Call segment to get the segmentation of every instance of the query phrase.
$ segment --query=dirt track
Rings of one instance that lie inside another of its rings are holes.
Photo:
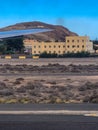
[[[55,64],[59,63],[57,64],[66,65],[73,64],[80,65],[78,64],[85,65],[93,64],[96,65],[94,64],[98,65],[98,58],[52,58],[54,59],[50,58],[46,59],[45,58],[41,59],[42,58],[38,59],[34,60],[36,59],[0,59],[0,64],[13,64],[11,65],[21,64],[36,65],[40,66],[41,65],[48,65],[50,63]]]

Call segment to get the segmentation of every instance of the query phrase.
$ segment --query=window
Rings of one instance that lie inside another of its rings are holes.
[[[82,48],[84,48],[84,45],[82,45]]]
[[[56,51],[53,52],[56,53]]]
[[[48,52],[51,54],[51,51]]]
[[[48,47],[51,48],[51,46]]]
[[[74,42],[74,40],[71,41]]]
[[[66,41],[69,42],[69,40]]]
[[[33,47],[36,48],[36,46]]]
[[[57,52],[60,53],[60,52],[61,51]]]
[[[81,41],[84,42],[84,40]]]
[[[67,47],[69,48],[69,44]]]
[[[59,48],[61,47],[59,46],[58,46]]]
[[[39,47],[40,49],[40,46]]]
[[[46,48],[46,46],[43,47]]]
[[[65,48],[65,46],[62,47]]]
[[[79,45],[77,45],[77,48],[79,48]]]
[[[62,52],[65,54],[65,51]]]
[[[74,45],[71,47],[74,48],[76,46]]]
[[[53,47],[56,48],[56,46]]]
[[[36,51],[33,52],[36,53]]]
[[[79,40],[76,41],[79,43]]]
[[[39,52],[40,54],[40,51]]]

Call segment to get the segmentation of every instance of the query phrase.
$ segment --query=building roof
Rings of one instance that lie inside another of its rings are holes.
[[[46,29],[34,28],[36,29],[32,29],[18,30],[4,31],[0,32],[0,37],[1,39],[4,38],[12,37],[17,36],[27,35],[32,34],[40,33],[44,32],[53,31],[50,29]]]

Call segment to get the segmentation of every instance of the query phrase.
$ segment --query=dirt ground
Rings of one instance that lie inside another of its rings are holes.
[[[55,64],[59,63],[57,64],[66,65],[73,64],[80,65],[78,64],[85,65],[95,64],[93,65],[97,64],[98,66],[98,58],[47,58],[49,59],[43,58],[39,58],[41,59],[0,59],[0,64],[9,64],[13,65],[20,64],[35,65],[41,66],[42,65],[48,65],[50,63]]]

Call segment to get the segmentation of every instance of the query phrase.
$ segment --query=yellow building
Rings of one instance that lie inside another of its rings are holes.
[[[31,50],[33,55],[39,54],[38,55],[44,52],[50,53],[51,54],[55,53],[56,54],[60,54],[58,55],[63,54],[67,53],[66,52],[65,46],[65,42],[40,42],[32,40],[27,39],[25,40],[24,41],[24,45],[27,51],[29,51],[30,52]]]
[[[90,42],[89,37],[85,36],[69,36],[67,37],[66,38],[66,53],[75,53],[85,51],[92,53],[93,51],[93,42]]]
[[[24,45],[26,49],[26,52],[28,52],[34,55],[38,54],[39,55],[44,52],[46,52],[52,54],[54,53],[60,55],[67,53],[75,53],[85,51],[87,51],[91,53],[93,52],[93,44],[94,43],[90,42],[89,37],[85,36],[69,36],[65,38],[65,42],[39,42],[35,40],[25,39],[24,41]]]

